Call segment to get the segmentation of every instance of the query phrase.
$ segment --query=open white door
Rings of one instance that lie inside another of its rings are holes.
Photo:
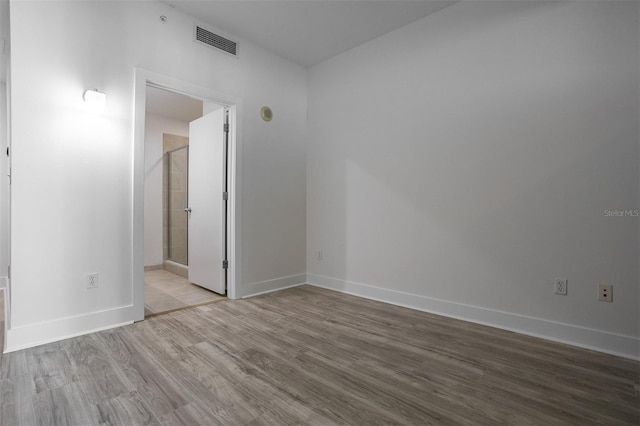
[[[188,242],[188,278],[190,282],[224,295],[226,290],[225,272],[223,268],[225,236],[225,206],[223,198],[224,184],[224,175],[225,135],[224,130],[225,112],[223,107],[189,123],[189,147],[188,200],[189,205]]]

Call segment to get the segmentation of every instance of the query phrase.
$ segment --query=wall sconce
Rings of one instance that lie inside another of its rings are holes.
[[[96,88],[92,90],[86,90],[83,95],[84,102],[88,111],[94,113],[103,113],[105,109],[106,101],[106,94],[97,90]]]

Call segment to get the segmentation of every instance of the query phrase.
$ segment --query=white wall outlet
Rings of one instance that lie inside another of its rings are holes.
[[[95,273],[89,273],[88,276],[87,285],[87,289],[94,289],[98,287],[98,274],[97,272]]]
[[[556,278],[554,282],[554,290],[555,294],[563,295],[567,295],[568,280],[566,279]]]
[[[613,300],[613,296],[612,285],[606,284],[599,284],[598,287],[598,300],[601,301],[608,302],[612,302]]]
[[[322,250],[321,250],[317,252],[317,260],[321,261],[322,259],[323,261],[323,254]]]

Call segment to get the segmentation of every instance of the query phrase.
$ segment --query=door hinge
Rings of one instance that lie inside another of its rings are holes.
[[[7,274],[8,279],[11,279],[11,265],[8,265],[8,269]]]
[[[223,130],[226,133],[230,132],[229,131],[229,125],[228,123],[224,123]]]
[[[226,192],[223,192],[223,200],[226,201],[228,200],[228,192],[224,191]]]
[[[223,269],[228,269],[228,266],[229,264],[228,260],[223,260]]]

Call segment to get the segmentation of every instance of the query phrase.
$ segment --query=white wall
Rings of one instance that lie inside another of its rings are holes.
[[[8,159],[5,154],[8,143],[8,110],[7,73],[9,65],[10,53],[9,12],[9,1],[0,1],[0,43],[4,43],[0,48],[0,288],[7,287],[7,270],[9,262],[9,202]]]
[[[155,266],[163,264],[163,223],[162,200],[163,187],[162,183],[163,173],[163,133],[189,137],[189,123],[153,114],[147,112],[145,123],[145,195],[144,213],[145,219],[144,225],[145,239],[144,243],[145,257],[145,266]]]
[[[9,163],[6,153],[8,142],[8,130],[7,126],[8,122],[7,109],[7,88],[5,82],[0,82],[0,288],[6,287],[7,283],[7,269],[9,261],[9,177],[8,179]]]
[[[6,151],[9,139],[8,118],[9,113],[8,100],[9,95],[7,89],[8,71],[10,59],[9,7],[9,1],[0,1],[0,126],[0,290],[4,291],[4,319],[6,323],[5,328],[10,326],[10,301],[11,297],[9,285],[8,269],[9,259],[9,183],[8,179],[9,163],[7,156],[2,154]]]
[[[305,272],[305,252],[306,70],[241,40],[241,58],[234,59],[192,42],[193,19],[160,2],[15,2],[11,8],[13,164],[12,245],[12,326],[7,335],[8,350],[132,321],[132,180],[134,69],[140,67],[243,99],[242,162],[242,282],[237,284],[240,296],[262,289],[258,282],[278,283],[281,278]],[[85,115],[81,98],[83,91],[94,86],[107,93],[107,112],[102,116]],[[259,119],[259,108],[266,104],[272,106],[277,117],[268,125]],[[90,291],[84,288],[88,271],[100,273],[99,289]],[[160,22],[160,15],[168,16],[167,23]]]
[[[638,217],[605,217],[604,210],[639,209],[639,3],[632,2],[461,2],[312,68],[309,77],[309,122],[307,218],[308,281],[327,287],[630,356],[639,357]],[[597,283],[614,284],[614,303],[597,302]],[[554,277],[568,278],[568,296],[553,295]]]

